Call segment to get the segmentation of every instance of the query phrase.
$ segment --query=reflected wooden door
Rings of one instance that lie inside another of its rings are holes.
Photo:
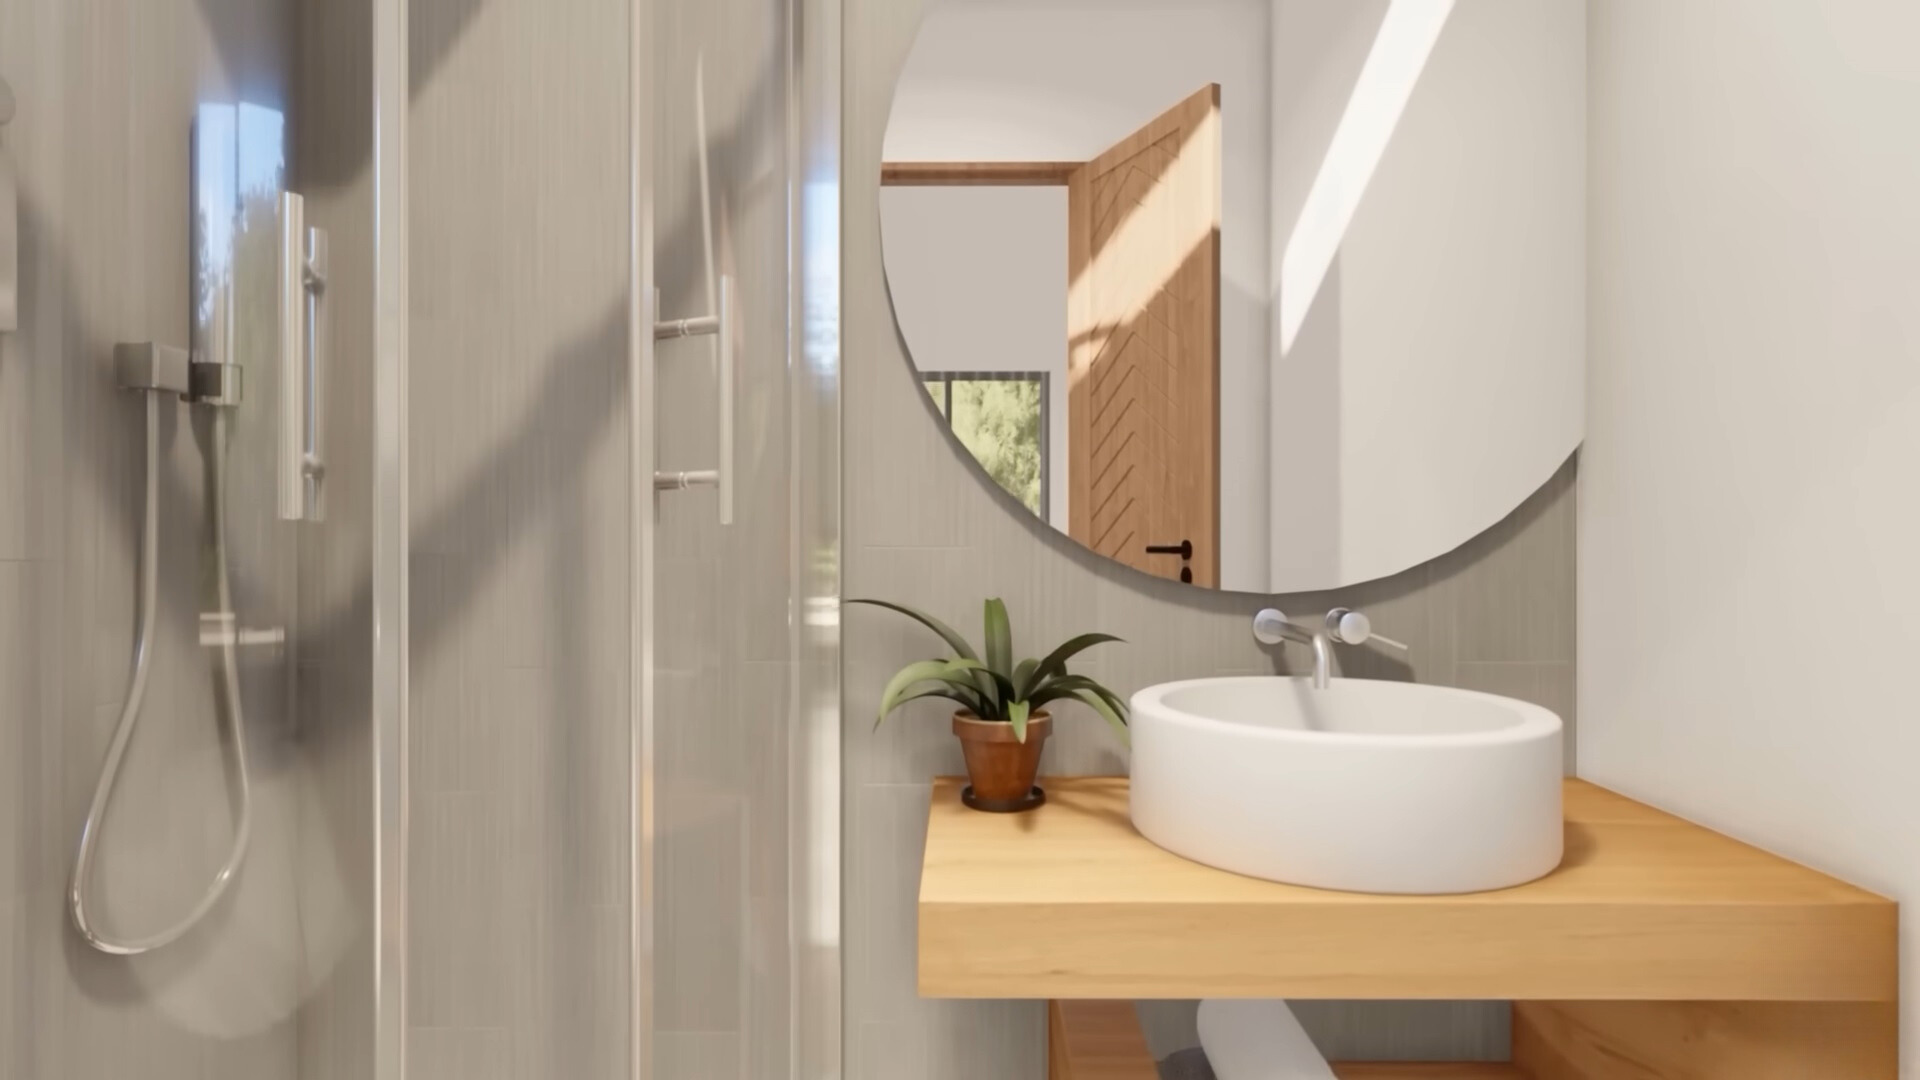
[[[1162,577],[1179,579],[1184,566],[1195,584],[1217,587],[1219,571],[1220,126],[1218,85],[1209,85],[1069,175],[1069,256],[1068,471],[1070,536],[1103,555]],[[1191,560],[1146,549],[1177,545],[1191,543]]]

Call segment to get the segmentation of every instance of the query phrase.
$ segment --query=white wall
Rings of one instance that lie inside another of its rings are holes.
[[[882,240],[893,304],[916,365],[922,371],[1036,371],[1048,373],[1049,520],[1064,529],[1067,521],[1067,200],[1065,187],[883,187],[881,190]]]
[[[1211,81],[1222,86],[1223,157],[1221,395],[1221,571],[1226,588],[1267,591],[1268,401],[1268,0],[943,0],[929,10],[896,91],[884,149],[886,160],[1086,161]],[[1032,236],[1006,250],[1004,265],[1056,255],[1040,250],[1053,239]],[[925,350],[917,328],[902,311],[901,323],[916,359]],[[899,295],[902,276],[894,264],[896,245],[888,240],[887,253],[890,285]]]
[[[1361,82],[1362,66],[1394,53],[1382,29],[1387,0],[1273,0],[1273,284],[1272,468],[1271,581],[1277,591],[1386,577],[1458,546],[1506,516],[1561,466],[1581,439],[1585,322],[1585,0],[1460,0],[1446,21],[1370,178],[1329,146],[1378,86]],[[1326,217],[1308,197],[1331,162],[1331,175],[1362,178],[1364,192],[1320,287],[1286,297],[1282,267]],[[1307,315],[1293,341],[1284,331],[1284,307],[1304,304]],[[1425,5],[1400,5],[1396,18]]]
[[[1920,706],[1913,675],[1920,652],[1920,146],[1920,7],[1909,0],[1608,0],[1592,7],[1592,342],[1588,441],[1581,465],[1579,767],[1584,775],[1910,903],[1920,899]],[[1920,1025],[1908,983],[1902,1076],[1920,1075]],[[1920,966],[1920,945],[1907,935],[1902,970]]]

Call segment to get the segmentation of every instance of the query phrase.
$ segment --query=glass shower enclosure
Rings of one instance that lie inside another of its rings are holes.
[[[0,0],[0,1076],[222,1080],[829,1077],[839,1075],[838,338],[838,5],[823,0],[498,0]]]

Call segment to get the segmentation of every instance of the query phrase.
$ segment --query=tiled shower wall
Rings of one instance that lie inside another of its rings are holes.
[[[914,37],[925,0],[847,0],[845,18],[845,595],[885,597],[923,606],[965,630],[977,628],[982,598],[1005,597],[1023,647],[1038,648],[1087,629],[1113,632],[1128,642],[1095,650],[1086,668],[1125,694],[1158,681],[1207,675],[1300,671],[1306,658],[1260,647],[1250,637],[1250,619],[1265,597],[1211,594],[1143,577],[1086,554],[988,489],[971,460],[938,430],[902,348],[887,297],[879,240],[878,173],[892,89]],[[915,992],[915,908],[930,778],[964,770],[938,704],[920,703],[873,730],[879,689],[898,666],[938,650],[938,641],[883,612],[849,608],[845,626],[846,1006],[849,1080],[1040,1078],[1045,1070],[1045,1010],[1031,1001],[922,1001]],[[1344,673],[1484,689],[1538,702],[1573,720],[1575,463],[1569,462],[1515,514],[1459,550],[1387,580],[1328,593],[1275,598],[1289,612],[1316,613],[1340,603],[1366,610],[1380,630],[1413,646],[1407,660],[1368,650],[1341,650]],[[1497,1059],[1507,1052],[1505,1009],[1488,1003],[1327,1003],[1298,1009],[1326,1054],[1346,1059]],[[1097,718],[1064,716],[1044,768],[1059,773],[1122,773],[1125,761]],[[1193,1042],[1191,1005],[1176,1003],[1144,1010],[1160,1052]]]
[[[365,415],[365,355],[345,333],[331,373],[332,511],[327,527],[297,527],[272,520],[272,377],[246,354],[248,393],[232,415],[230,536],[234,591],[248,629],[286,628],[307,648],[298,684],[289,684],[291,649],[244,647],[239,662],[255,797],[254,840],[230,896],[197,931],[154,955],[130,959],[97,955],[73,935],[63,903],[70,857],[128,681],[136,613],[136,558],[144,484],[142,399],[115,387],[111,346],[123,340],[188,345],[191,137],[196,104],[242,102],[291,111],[295,186],[308,186],[313,223],[331,231],[339,317],[370,293],[369,201],[350,192],[366,154],[367,110],[364,25],[355,4],[298,5],[282,0],[0,0],[0,72],[15,90],[21,111],[0,137],[22,180],[22,330],[0,337],[0,940],[0,1078],[137,1075],[163,1080],[363,1076],[370,987],[365,959],[369,906],[362,792],[372,767],[356,744],[370,723],[362,680],[371,638],[352,546],[367,547],[369,471],[354,418]],[[126,933],[153,929],[189,908],[225,856],[232,823],[212,689],[213,654],[198,643],[198,615],[205,608],[206,483],[197,412],[169,400],[162,405],[161,582],[153,681],[105,829],[98,886],[108,926]],[[299,36],[326,50],[296,57]]]
[[[11,1077],[124,1075],[139,1072],[168,1080],[204,1075],[211,1045],[181,1022],[147,984],[161,968],[93,954],[70,931],[63,896],[73,846],[129,676],[136,619],[135,566],[144,488],[144,403],[114,386],[111,346],[117,341],[155,340],[183,346],[187,339],[189,128],[202,74],[219,68],[198,11],[185,2],[66,4],[0,1],[0,70],[19,98],[19,114],[0,134],[21,181],[21,330],[0,338],[0,793],[0,1075]],[[198,896],[196,877],[217,870],[227,818],[206,656],[195,644],[203,473],[186,411],[170,401],[162,406],[162,575],[149,699],[102,842],[99,915],[113,929],[148,928]],[[292,1030],[276,1023],[246,1046],[248,1072],[268,1078],[292,1076]],[[225,980],[196,973],[208,951],[204,935],[175,956],[183,980],[215,991]],[[268,54],[256,69],[277,70],[273,36],[253,41]],[[285,728],[260,725],[255,743],[284,740]],[[143,848],[182,864],[173,873],[140,856]],[[290,990],[292,981],[264,978],[263,997]],[[267,936],[282,952],[292,936]]]

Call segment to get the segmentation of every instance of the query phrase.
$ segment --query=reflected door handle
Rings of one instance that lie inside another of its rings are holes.
[[[1183,539],[1176,545],[1149,545],[1145,547],[1145,552],[1150,555],[1176,555],[1185,563],[1190,562],[1193,556],[1193,546],[1190,540]],[[1183,583],[1192,583],[1193,575],[1191,567],[1183,565],[1178,579]]]

